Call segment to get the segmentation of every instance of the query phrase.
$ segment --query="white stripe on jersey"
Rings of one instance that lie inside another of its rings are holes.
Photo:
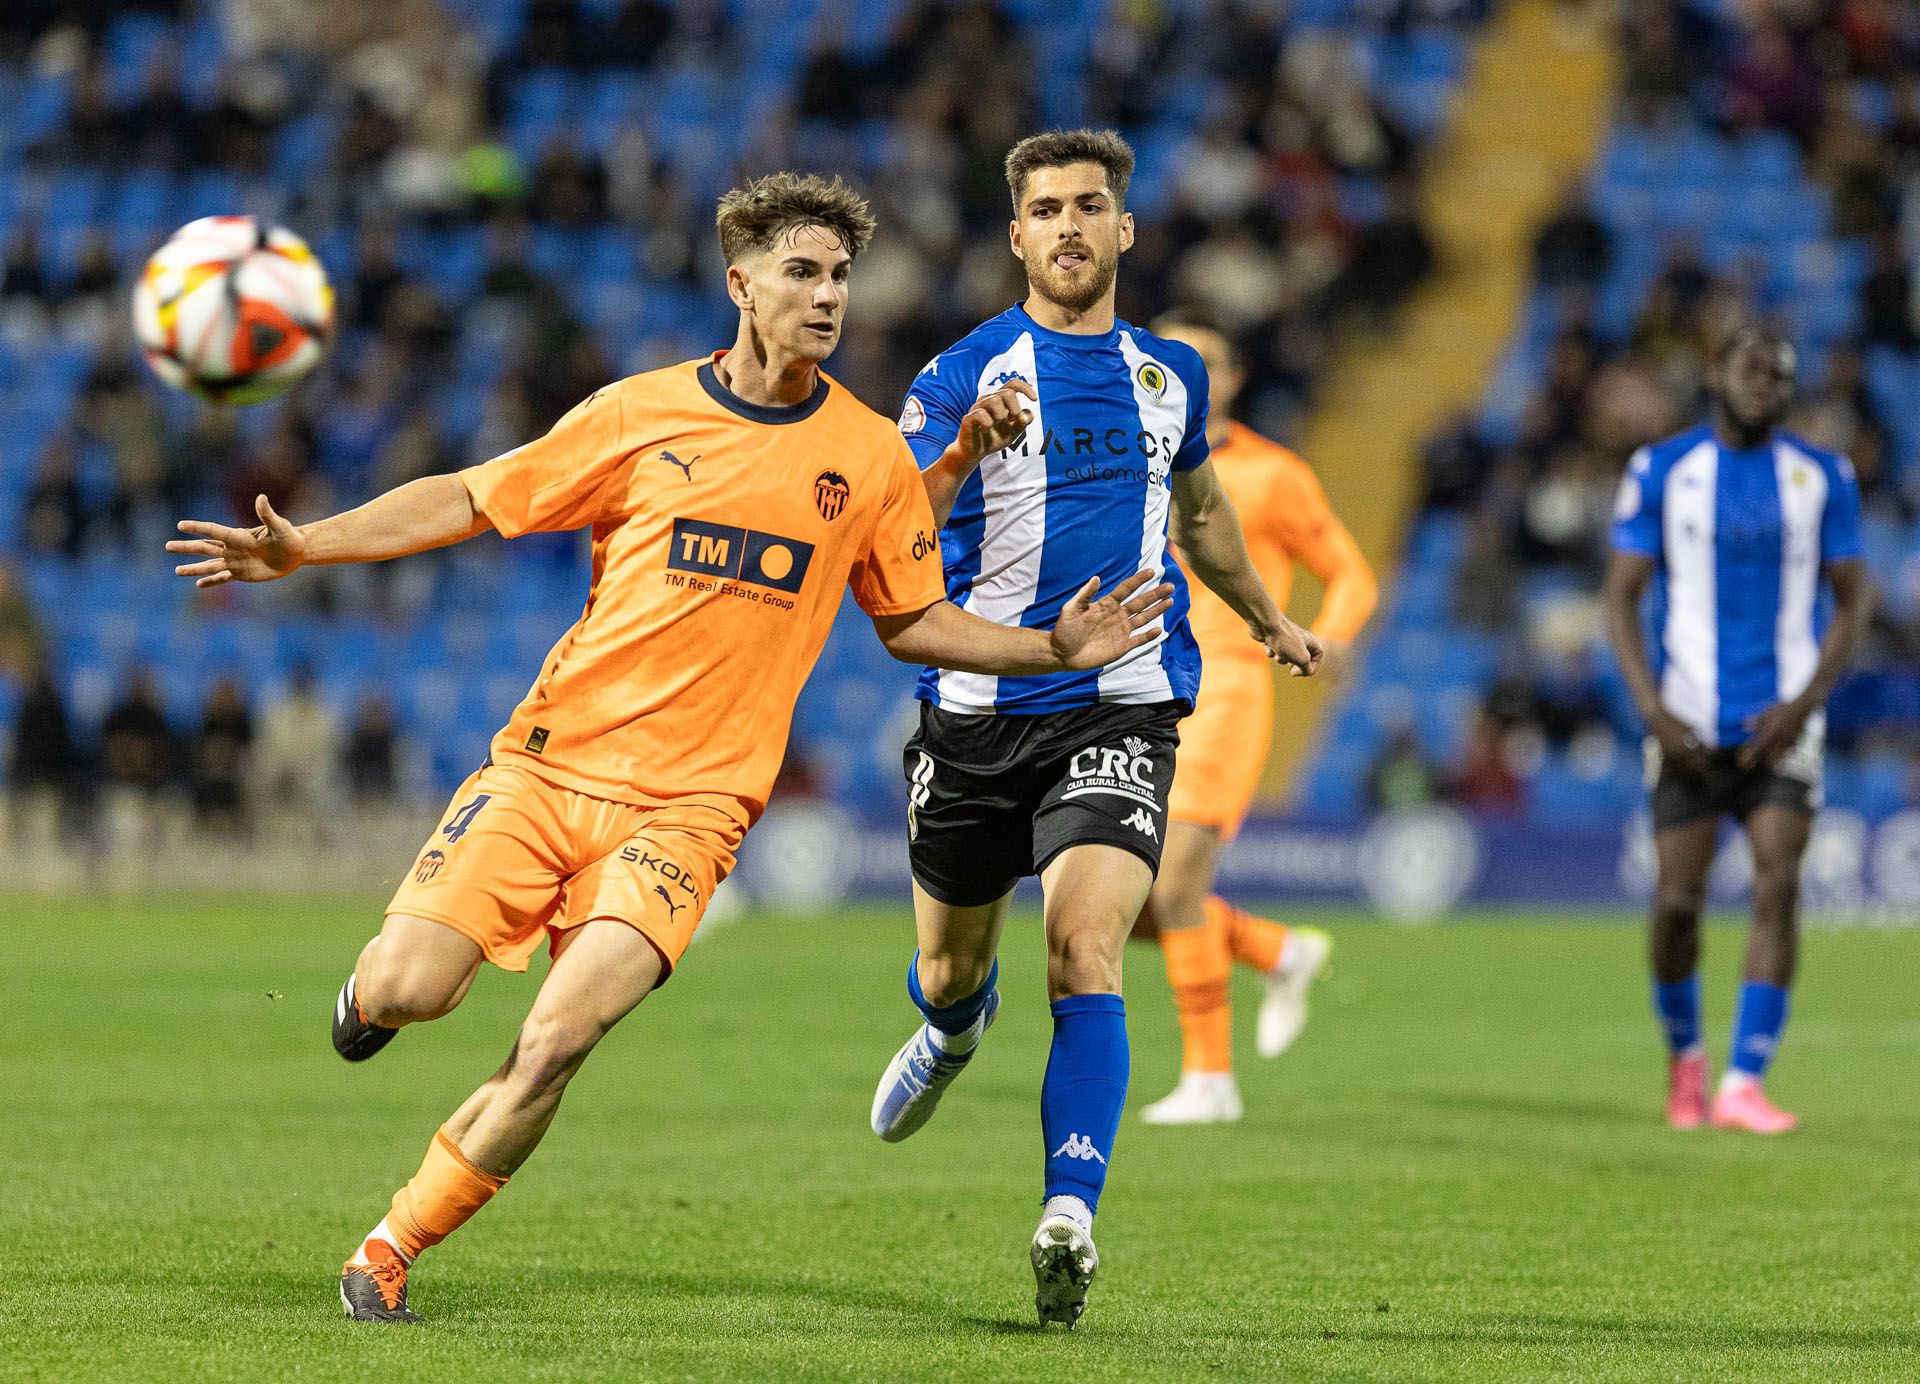
[[[1045,540],[1049,461],[1043,449],[1034,446],[1026,456],[1004,451],[983,458],[977,472],[982,481],[984,522],[979,549],[982,565],[960,607],[1002,625],[1017,626],[1037,595]],[[999,680],[993,675],[941,670],[938,685],[939,706],[952,712],[986,714],[994,712]],[[1023,332],[1007,349],[984,363],[975,388],[975,398],[990,392],[990,382],[1011,372],[1038,387],[1033,337]],[[1026,434],[1033,439],[1045,436],[1041,402],[1029,400],[1023,402],[1034,418]],[[988,565],[991,557],[1014,558],[997,567]]]
[[[1128,370],[1143,433],[1159,439],[1183,438],[1188,425],[1188,397],[1186,385],[1171,369],[1156,361],[1166,385],[1157,399],[1142,383],[1142,367],[1151,359],[1141,351],[1130,331],[1121,330],[1118,339]],[[1162,661],[1166,619],[1162,614],[1151,627],[1161,637],[1102,669],[1097,681],[1101,701],[1143,702],[1172,699],[1172,688]],[[1151,570],[1156,583],[1166,568],[1166,528],[1172,492],[1168,486],[1150,480],[1145,488],[1139,563],[1135,570]],[[1155,458],[1171,470],[1173,457]]]
[[[1820,574],[1821,524],[1828,496],[1827,475],[1817,460],[1784,441],[1777,441],[1773,450],[1782,522],[1780,600],[1776,621],[1775,646],[1778,698],[1784,702],[1800,694],[1811,683],[1818,661],[1813,618]]]
[[[1716,443],[1709,437],[1671,467],[1662,496],[1663,547],[1668,576],[1668,610],[1663,640],[1667,661],[1661,687],[1661,703],[1709,745],[1718,744],[1719,689],[1715,519],[1719,453]]]

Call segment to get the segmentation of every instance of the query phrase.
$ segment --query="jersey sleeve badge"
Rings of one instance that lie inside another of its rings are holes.
[[[917,397],[908,395],[898,420],[899,431],[906,436],[912,436],[919,433],[925,427],[926,421],[925,408]]]

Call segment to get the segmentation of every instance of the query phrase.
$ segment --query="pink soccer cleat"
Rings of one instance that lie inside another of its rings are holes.
[[[1711,1110],[1711,1124],[1718,1129],[1739,1129],[1760,1134],[1775,1135],[1792,1131],[1797,1125],[1797,1117],[1774,1106],[1766,1097],[1760,1084],[1753,1080],[1722,1088],[1715,1098]]]
[[[1667,1122],[1675,1130],[1693,1130],[1706,1123],[1708,1114],[1707,1089],[1708,1067],[1704,1053],[1674,1056],[1670,1064]]]

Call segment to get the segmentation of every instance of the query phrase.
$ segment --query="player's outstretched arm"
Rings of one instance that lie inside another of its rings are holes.
[[[168,552],[201,560],[176,565],[176,574],[196,578],[196,587],[213,587],[230,581],[263,582],[281,578],[305,565],[380,561],[455,543],[493,526],[477,508],[464,481],[456,474],[423,477],[385,493],[357,509],[298,527],[275,512],[264,494],[255,499],[259,526],[238,528],[202,521],[182,520],[177,528],[188,537],[167,542]]]
[[[945,526],[959,490],[983,458],[1013,443],[1032,421],[1032,413],[1021,402],[1021,398],[1038,401],[1033,386],[1017,378],[992,394],[982,396],[962,419],[955,441],[921,474],[937,526]]]
[[[1153,574],[1142,570],[1096,601],[1098,579],[1092,579],[1068,601],[1051,631],[1005,626],[973,615],[945,600],[905,615],[874,617],[875,631],[890,654],[900,661],[997,676],[1027,676],[1102,668],[1159,636],[1151,627],[1171,605],[1172,587],[1164,583],[1148,587]]]
[[[1281,613],[1250,561],[1236,512],[1215,474],[1210,461],[1190,470],[1173,473],[1174,511],[1171,534],[1191,573],[1224,600],[1246,622],[1253,637],[1263,643],[1273,661],[1287,663],[1295,676],[1311,676],[1318,668],[1323,651],[1319,641]]]

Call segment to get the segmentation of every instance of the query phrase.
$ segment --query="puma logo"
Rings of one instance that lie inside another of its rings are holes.
[[[680,908],[685,905],[676,904],[667,890],[664,886],[656,885],[653,891],[663,899],[668,905],[670,912],[669,920],[671,925]]]
[[[688,481],[691,482],[691,468],[693,464],[702,458],[703,454],[699,454],[683,462],[670,452],[663,450],[660,455],[660,459],[680,468]]]

